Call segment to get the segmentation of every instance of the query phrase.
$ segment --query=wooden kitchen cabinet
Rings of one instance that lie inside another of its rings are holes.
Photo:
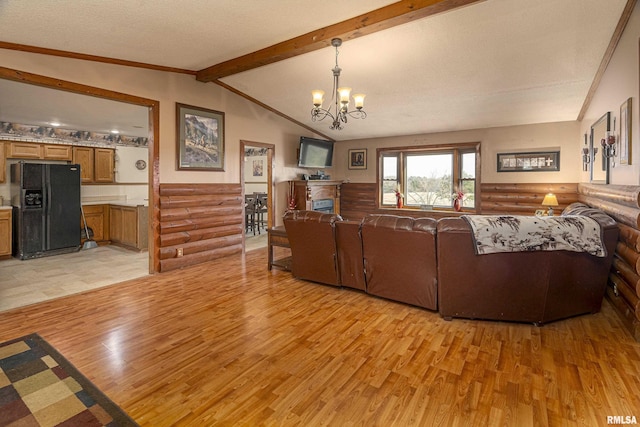
[[[26,142],[11,142],[8,144],[8,148],[6,156],[7,158],[30,159],[43,159],[43,148],[41,144]]]
[[[115,150],[106,148],[95,148],[89,147],[73,146],[73,162],[81,165],[81,183],[114,183]]]
[[[148,248],[148,208],[145,206],[130,206],[110,205],[109,213],[110,231],[109,229],[111,242],[139,250],[143,250]]]
[[[13,141],[6,144],[6,158],[27,159],[34,159],[57,160],[69,161],[72,160],[72,148],[70,145],[54,144],[44,144],[29,142],[21,142]]]
[[[12,252],[12,209],[0,209],[0,258],[10,257]]]
[[[93,240],[100,244],[108,243],[110,232],[109,227],[110,223],[109,218],[109,205],[104,205],[83,205],[83,209],[87,224],[87,227],[93,231]],[[84,228],[84,223],[81,221],[81,227]]]
[[[94,148],[94,182],[103,183],[114,183],[115,151],[116,150],[103,148]]]
[[[72,162],[80,165],[81,169],[81,183],[88,183],[93,182],[94,168],[93,152],[93,148],[89,147],[74,146],[72,151],[73,157]]]
[[[64,160],[68,161],[72,160],[72,147],[68,145],[58,145],[44,144],[43,147],[43,158],[49,160]]]

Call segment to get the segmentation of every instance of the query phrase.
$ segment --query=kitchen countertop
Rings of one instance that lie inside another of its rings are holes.
[[[96,205],[102,205],[106,204],[110,205],[132,207],[143,206],[148,207],[148,200],[140,199],[133,199],[131,200],[113,200],[91,201],[83,201],[82,204],[83,206]]]
[[[12,210],[12,206],[0,206],[0,210]]]

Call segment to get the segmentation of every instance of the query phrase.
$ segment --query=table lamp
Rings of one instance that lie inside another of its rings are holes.
[[[548,207],[548,216],[553,216],[553,207],[558,205],[557,197],[552,193],[547,193],[549,194],[546,194],[542,202],[542,206],[544,206]]]

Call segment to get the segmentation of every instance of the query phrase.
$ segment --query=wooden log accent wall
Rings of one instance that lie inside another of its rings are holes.
[[[618,223],[620,234],[613,266],[609,277],[610,281],[607,290],[607,297],[612,303],[627,328],[636,340],[640,342],[640,186],[601,185],[585,184],[579,184],[579,201],[602,210],[614,218]]]
[[[553,183],[501,184],[481,184],[480,208],[477,212],[488,215],[499,214],[524,215],[533,215],[537,209],[547,209],[541,205],[542,201],[547,193],[554,193],[558,200],[559,206],[554,208],[555,213],[559,213],[570,204],[578,200],[578,183]]]
[[[238,184],[161,184],[159,192],[160,200],[159,252],[160,264],[160,271],[164,272],[242,252],[243,228],[243,212],[242,187]],[[181,247],[184,256],[178,256],[178,251]]]
[[[486,214],[498,214],[531,215],[538,209],[542,209],[541,203],[546,193],[553,192],[557,196],[559,205],[555,210],[560,213],[567,205],[578,200],[578,183],[562,183],[540,184],[534,183],[532,184],[481,184],[479,202],[477,213]],[[439,218],[449,216],[460,215],[452,210],[432,211],[426,211],[406,209],[400,210],[387,208],[379,210],[376,205],[377,189],[377,183],[344,183],[341,187],[341,217],[350,220],[360,220],[368,214],[394,214],[406,216]]]

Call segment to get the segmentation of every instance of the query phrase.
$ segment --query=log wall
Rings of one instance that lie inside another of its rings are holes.
[[[602,210],[614,218],[618,223],[620,233],[613,267],[610,274],[610,281],[607,290],[607,297],[612,303],[627,328],[636,340],[640,342],[640,186],[599,185],[587,184],[579,184],[579,201]]]
[[[243,210],[242,187],[238,184],[161,184],[159,192],[160,219],[159,232],[159,245],[160,271],[164,272],[242,252],[243,240]],[[181,247],[184,256],[178,256],[178,251]]]
[[[526,215],[533,215],[537,209],[547,209],[541,205],[542,201],[547,193],[553,193],[556,195],[559,205],[553,209],[557,213],[561,212],[568,205],[578,200],[578,183],[539,183],[517,184],[486,184],[482,183],[480,190],[480,205],[477,213],[489,215],[497,214]]]
[[[543,209],[541,203],[545,195],[550,192],[556,194],[559,204],[555,212],[560,212],[568,205],[578,200],[578,183],[561,183],[541,184],[533,183],[531,184],[481,184],[479,195],[480,203],[475,213],[494,214],[531,215],[538,209]],[[423,211],[418,209],[404,209],[400,210],[388,208],[380,209],[376,207],[377,189],[377,183],[344,183],[341,187],[341,215],[344,219],[353,220],[360,220],[368,214],[394,214],[406,216],[439,218],[449,216],[460,215],[452,210]]]

